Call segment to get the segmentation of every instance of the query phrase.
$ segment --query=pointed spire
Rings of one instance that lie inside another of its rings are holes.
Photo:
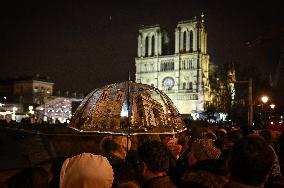
[[[204,13],[202,11],[201,18],[201,22],[204,23]]]

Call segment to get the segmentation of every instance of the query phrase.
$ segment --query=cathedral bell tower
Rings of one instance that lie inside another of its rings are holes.
[[[177,24],[175,31],[174,52],[169,52],[169,38],[166,31],[161,30],[159,25],[144,27],[139,28],[138,41],[138,49],[137,57],[135,58],[136,66],[136,82],[154,86],[166,93],[171,99],[181,114],[190,114],[196,112],[202,112],[206,101],[209,100],[209,94],[210,90],[209,83],[209,56],[207,53],[207,34],[204,22],[203,14],[199,19],[195,18],[191,20],[182,21]]]

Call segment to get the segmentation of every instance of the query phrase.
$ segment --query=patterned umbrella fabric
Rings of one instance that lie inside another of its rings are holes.
[[[185,126],[180,114],[168,96],[156,88],[151,86],[130,81],[126,81],[126,82],[111,84],[95,90],[88,94],[82,102],[76,111],[70,122],[69,127],[82,132],[90,132],[105,133],[125,135],[150,134],[173,134],[181,132],[185,130]]]

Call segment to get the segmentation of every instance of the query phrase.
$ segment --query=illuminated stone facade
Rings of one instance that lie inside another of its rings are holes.
[[[52,96],[53,92],[53,83],[47,81],[32,79],[29,80],[19,80],[15,81],[14,86],[14,97],[15,95],[18,99],[20,103],[27,103],[42,104],[48,101],[48,97]]]
[[[136,82],[154,86],[166,93],[171,99],[181,114],[190,114],[194,112],[200,112],[204,111],[205,105],[209,100],[210,87],[209,82],[209,56],[207,52],[207,34],[202,14],[200,19],[195,18],[191,20],[178,22],[175,31],[175,50],[173,54],[169,54],[169,38],[166,32],[163,31],[159,25],[140,28],[138,38],[138,55],[135,59],[136,63]]]
[[[74,103],[79,103],[83,100],[82,99],[74,98],[56,97],[54,96],[48,99],[50,100],[46,102],[42,105],[36,107],[35,110],[35,116],[42,120],[51,123],[59,123],[57,122],[63,123],[69,121],[72,115],[72,110],[74,111],[73,106],[74,108]]]
[[[6,103],[7,102],[11,102],[20,103],[26,105],[30,105],[34,104],[36,105],[40,105],[48,101],[48,97],[49,98],[52,96],[53,92],[53,87],[54,83],[50,81],[46,78],[38,77],[40,76],[34,76],[36,77],[30,76],[32,77],[23,77],[15,79],[5,80],[0,81],[0,96],[5,96],[7,99]]]

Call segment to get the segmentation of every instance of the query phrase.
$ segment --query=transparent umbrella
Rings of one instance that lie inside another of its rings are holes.
[[[82,132],[92,132],[125,135],[150,134],[175,134],[185,130],[185,126],[180,114],[168,96],[156,88],[151,86],[130,81],[126,81],[119,83],[111,84],[95,90],[87,95],[77,109],[69,124],[69,127]]]

